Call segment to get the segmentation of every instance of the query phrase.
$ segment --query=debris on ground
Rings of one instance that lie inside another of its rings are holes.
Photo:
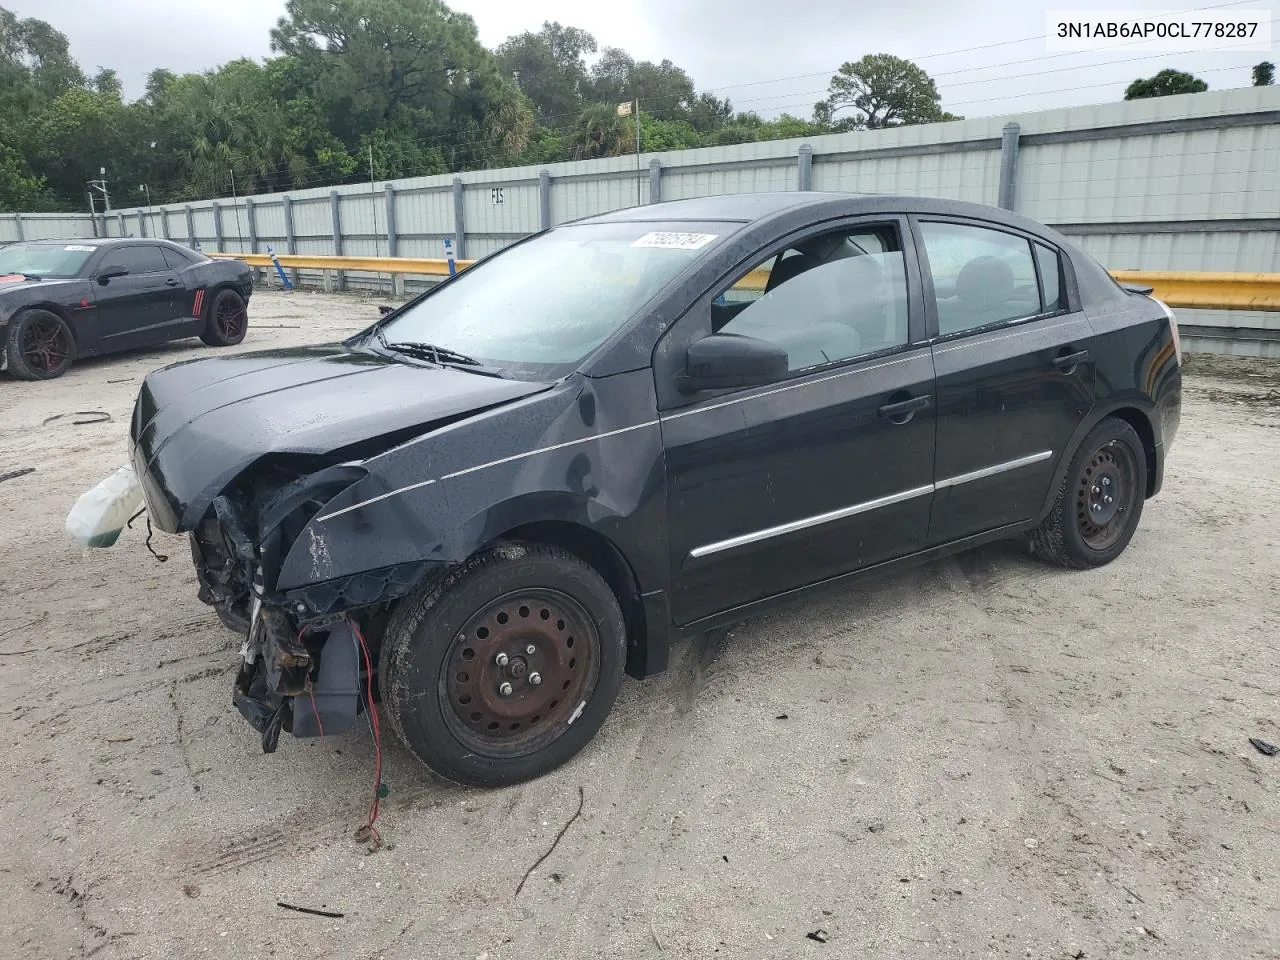
[[[341,912],[310,908],[293,905],[282,901],[277,901],[277,906],[289,910],[305,914],[330,918],[342,918],[346,915]]]
[[[1249,741],[1252,746],[1261,753],[1268,756],[1274,756],[1280,752],[1280,747],[1258,738],[1250,738]]]
[[[28,467],[0,474],[0,482],[2,482],[20,477],[35,472],[35,467]]]
[[[820,943],[827,943],[829,939],[829,933],[824,929],[821,928],[810,932],[806,935],[807,939],[813,940]]]
[[[528,868],[516,889],[513,899],[519,895],[529,877],[539,865],[552,854],[568,830],[581,814],[585,798],[583,787],[579,786],[579,802],[575,812],[560,830],[550,848]]]
[[[92,410],[90,411],[78,411],[68,414],[58,414],[45,418],[41,425],[46,425],[69,416],[91,418],[80,420],[73,420],[71,425],[86,425],[112,422],[112,415],[106,411]]]

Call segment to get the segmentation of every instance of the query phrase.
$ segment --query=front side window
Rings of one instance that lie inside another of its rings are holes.
[[[64,279],[77,276],[86,261],[94,252],[96,248],[90,245],[69,243],[65,244],[19,243],[0,247],[0,276],[31,276],[54,279]]]
[[[168,271],[169,268],[159,247],[152,245],[124,246],[110,250],[96,269],[100,271],[117,267],[124,267],[133,275]]]
[[[940,335],[946,336],[994,324],[1038,315],[1042,310],[1030,242],[1022,237],[996,230],[954,223],[922,222],[920,226],[934,287]]]
[[[749,336],[769,341],[787,350],[789,370],[795,371],[849,359],[908,343],[907,292],[903,254],[896,227],[887,224],[843,230],[812,237],[765,259],[741,276],[717,297],[711,308],[713,332]]]
[[[739,225],[731,223],[660,223],[622,222],[565,226],[509,248],[471,268],[381,326],[387,343],[426,343],[467,356],[522,379],[555,379],[568,373],[626,323],[696,259],[704,255]]]

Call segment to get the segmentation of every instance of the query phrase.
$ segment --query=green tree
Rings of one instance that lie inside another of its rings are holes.
[[[1253,67],[1251,73],[1253,86],[1267,86],[1274,84],[1275,70],[1275,66],[1272,62],[1263,61]]]
[[[587,159],[620,155],[627,152],[627,143],[634,144],[634,128],[617,115],[615,103],[596,103],[585,108],[577,119],[567,138],[567,146],[571,159]]]
[[[272,32],[272,47],[294,62],[295,76],[308,97],[317,101],[328,120],[328,128],[349,147],[358,144],[360,136],[379,130],[408,130],[418,139],[431,140],[463,165],[476,165],[489,157],[482,148],[490,142],[502,153],[520,152],[533,128],[532,108],[509,78],[502,77],[496,57],[479,43],[474,20],[437,0],[287,0],[286,13]]]
[[[33,175],[27,167],[24,158],[17,150],[7,145],[7,135],[4,127],[0,124],[0,211],[32,212],[53,209],[57,204],[43,177]]]
[[[942,111],[937,87],[926,72],[910,61],[887,54],[868,54],[857,61],[846,62],[830,80],[827,99],[815,111],[816,119],[834,123],[835,114],[840,110],[848,108],[854,111],[852,128],[876,129],[902,125],[936,122],[947,119],[958,119]]]
[[[544,22],[538,33],[527,32],[510,38],[497,48],[496,53],[500,69],[505,76],[513,77],[521,90],[533,105],[539,122],[556,129],[568,128],[580,109],[588,75],[584,56],[597,51],[596,41],[592,35],[577,28],[563,26],[557,22]]]
[[[1151,78],[1134,80],[1126,89],[1124,100],[1132,100],[1181,94],[1205,92],[1208,88],[1207,83],[1191,74],[1171,69],[1164,69]]]

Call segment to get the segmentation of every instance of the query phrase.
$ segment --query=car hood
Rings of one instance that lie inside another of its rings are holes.
[[[495,378],[453,369],[399,362],[371,352],[339,346],[315,346],[194,360],[163,368],[146,376],[135,407],[131,429],[133,461],[143,485],[152,518],[161,529],[174,533],[193,529],[217,495],[257,460],[272,454],[312,456],[318,466],[343,458],[361,459],[457,418],[525,397],[547,388],[549,384]]]

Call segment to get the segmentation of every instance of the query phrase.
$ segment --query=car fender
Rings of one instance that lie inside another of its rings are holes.
[[[361,463],[370,476],[340,493],[311,519],[285,553],[277,581],[281,591],[410,563],[434,565],[459,563],[513,529],[550,520],[589,528],[612,542],[635,572],[642,589],[665,589],[668,572],[665,529],[665,476],[650,371],[616,375],[604,392],[590,378],[576,377],[554,389],[452,425]]]

